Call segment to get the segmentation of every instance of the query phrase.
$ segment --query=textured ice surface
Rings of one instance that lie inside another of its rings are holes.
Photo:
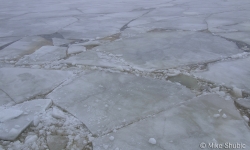
[[[2,108],[0,107],[1,114],[0,115],[0,139],[5,140],[15,140],[18,135],[25,129],[26,129],[33,120],[34,116],[37,115],[42,112],[51,105],[51,100],[49,99],[38,99],[26,102],[16,105],[9,108]],[[4,114],[1,113],[6,113]]]
[[[123,61],[122,59],[118,57],[118,58],[113,55],[107,55],[109,54],[88,50],[90,51],[85,51],[81,53],[74,56],[72,56],[67,59],[62,61],[64,63],[75,65],[77,64],[82,65],[96,66],[105,67],[117,67],[119,65],[125,65],[121,62]]]
[[[116,137],[114,141],[110,141],[107,135],[93,140],[94,150],[101,150],[103,144],[107,145],[109,149],[115,149],[117,146],[119,149],[148,150],[160,150],[164,149],[179,150],[183,149],[192,150],[200,150],[199,144],[203,142],[208,143],[214,143],[223,144],[227,142],[234,143],[244,143],[248,148],[250,141],[250,135],[248,127],[244,123],[239,113],[236,109],[232,101],[227,101],[221,98],[217,95],[207,95],[192,99],[194,100],[185,103],[180,106],[172,108],[158,114],[154,117],[139,121],[108,135]],[[227,115],[227,118],[219,117],[214,119],[213,114],[218,113],[218,109],[222,109],[220,113],[222,115],[223,113]],[[155,145],[148,143],[148,139],[154,137],[157,142]]]
[[[226,41],[227,40],[206,33],[188,32],[157,32],[155,33],[151,33],[143,34],[127,39],[100,46],[97,49],[115,54],[122,54],[122,58],[126,61],[132,66],[149,69],[162,69],[176,67],[178,66],[204,62],[219,59],[222,57],[229,56],[241,52],[234,43]]]
[[[17,117],[21,115],[23,112],[24,111],[13,109],[5,109],[4,107],[0,107],[0,123],[2,123]]]
[[[52,108],[45,113],[35,117],[32,127],[19,136],[15,141],[11,142],[0,140],[0,149],[85,149],[84,145],[88,142],[90,147],[94,138],[94,149],[128,150],[143,149],[198,150],[200,142],[241,142],[245,144],[249,143],[249,130],[244,126],[248,118],[239,116],[233,105],[227,89],[214,83],[222,83],[233,88],[237,97],[246,97],[245,91],[249,92],[249,71],[248,67],[250,47],[250,5],[249,0],[150,0],[90,0],[43,0],[38,2],[33,0],[0,0],[0,106],[12,110],[11,116],[3,116],[5,121],[25,115],[25,112],[18,116],[22,110],[9,107],[27,100],[49,96],[60,108]],[[201,98],[189,100],[203,93],[216,93],[228,100],[224,101],[216,96],[208,96],[210,100]],[[97,137],[82,129],[82,122],[94,133],[103,135],[107,132],[106,137]],[[203,70],[195,75],[213,82],[202,81],[188,74]],[[9,134],[19,134],[18,124],[9,130]],[[238,98],[240,105],[248,106],[245,100]],[[176,83],[153,79],[153,78],[165,78]],[[76,76],[71,76],[71,73],[64,71],[53,71],[58,70],[71,70]],[[155,139],[156,143],[153,145],[149,143],[149,139]],[[129,74],[144,75],[149,77],[134,76]],[[109,71],[117,73],[105,73],[104,69]],[[242,114],[248,115],[246,109]],[[37,69],[22,69],[24,67]],[[219,60],[212,64],[213,60]]]
[[[25,56],[17,62],[18,65],[29,64],[35,64],[33,65],[49,63],[50,62],[64,58],[65,58],[67,54],[66,53],[67,49],[66,47],[50,46],[44,46],[37,50],[33,53],[29,55]]]
[[[194,97],[194,94],[189,90],[182,86],[160,80],[156,80],[148,78],[137,77],[133,75],[99,72],[90,72],[83,75],[69,84],[50,93],[48,97],[52,99],[54,103],[65,109],[76,116],[78,118],[85,123],[92,133],[100,134],[104,132],[111,131],[116,128],[131,123],[147,116],[161,111],[165,109],[178,104]]]
[[[51,42],[50,42],[43,38],[38,36],[33,36],[35,37],[27,37],[23,38],[20,40],[6,47],[0,51],[0,60],[5,60],[18,59],[23,56],[34,52],[36,50],[45,45],[51,45]]]
[[[13,101],[11,99],[4,91],[3,93],[2,89],[0,89],[0,106],[5,105],[3,104],[7,104]]]
[[[84,46],[76,45],[70,45],[68,49],[68,54],[80,53],[81,52],[86,51],[86,48]]]
[[[52,38],[53,42],[54,47],[55,46],[58,46],[71,43],[73,41],[71,40],[62,39],[58,38]]]
[[[1,47],[12,42],[13,42],[17,40],[21,38],[15,37],[7,37],[5,38],[0,38],[0,50],[1,48]]]
[[[212,32],[227,32],[244,31],[250,31],[249,27],[249,21],[250,21],[248,17],[250,13],[250,11],[248,10],[243,10],[241,11],[235,11],[225,12],[214,14],[213,14],[206,19],[208,26],[208,30]],[[247,20],[245,19],[248,18]]]
[[[63,71],[45,70],[34,69],[16,68],[1,68],[0,71],[0,89],[4,90],[15,102],[19,103],[29,99],[35,96],[40,94],[44,94],[48,92],[54,88],[71,76],[70,72]]]
[[[238,41],[241,41],[246,43],[250,45],[250,32],[231,32],[227,33],[215,33],[223,37],[231,39]],[[248,48],[250,48],[249,46]]]
[[[123,12],[110,14],[94,16],[90,17],[80,17],[78,22],[77,22],[62,29],[59,33],[63,35],[65,38],[72,39],[79,38],[77,39],[86,38],[90,38],[92,39],[98,37],[104,37],[120,32],[120,30],[123,26],[124,25],[133,19],[138,17],[147,11],[133,11],[131,12]]]
[[[224,84],[229,87],[234,87],[234,86],[245,91],[250,92],[250,69],[248,65],[250,62],[250,57],[247,58],[238,60],[221,62],[209,65],[208,67],[208,71],[201,72],[197,73],[194,73],[195,76],[221,84]]]
[[[248,98],[240,98],[242,99],[237,99],[237,101],[236,102],[242,106],[247,108],[250,109],[250,99]]]

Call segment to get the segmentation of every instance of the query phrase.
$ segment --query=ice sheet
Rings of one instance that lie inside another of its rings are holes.
[[[74,56],[72,56],[65,60],[61,61],[61,62],[74,65],[86,65],[91,66],[108,67],[112,67],[123,66],[125,65],[121,57],[116,57],[113,55],[111,55],[104,53],[93,51],[85,51],[81,53]]]
[[[4,92],[0,89],[0,106],[7,104],[11,102],[13,102],[11,98]]]
[[[67,53],[67,49],[66,47],[52,46],[44,46],[42,47],[34,52],[34,53],[25,56],[16,63],[16,64],[21,65],[31,64],[36,65],[50,63],[50,62],[58,60],[66,57],[67,56],[66,51]]]
[[[145,34],[141,34],[137,36],[103,45],[96,48],[101,51],[109,52],[116,55],[122,54],[122,58],[132,66],[148,69],[163,69],[176,67],[184,65],[206,62],[219,59],[228,56],[241,52],[234,43],[207,33],[189,32],[177,32],[154,32]]]
[[[239,113],[236,109],[232,101],[227,101],[221,98],[217,95],[206,95],[194,99],[180,106],[169,109],[155,116],[132,124],[115,132],[111,133],[99,138],[96,138],[93,142],[93,148],[96,150],[103,150],[105,145],[108,149],[113,149],[117,148],[121,149],[146,150],[160,150],[164,149],[179,150],[183,149],[190,150],[197,150],[201,149],[199,146],[203,141],[209,150],[208,143],[223,144],[223,149],[226,142],[233,144],[238,143],[246,144],[247,149],[250,145],[250,136],[249,129],[243,121]],[[154,138],[157,142],[154,146],[148,142],[150,138]],[[112,141],[109,141],[109,136],[113,136],[116,138]],[[220,114],[220,117],[216,118],[215,119],[214,114]],[[223,118],[221,114],[226,114],[228,118]],[[217,111],[221,109],[221,112]]]
[[[126,125],[152,114],[156,113],[190,99],[194,97],[194,94],[188,89],[182,86],[160,80],[156,80],[148,78],[137,77],[133,75],[120,74],[114,73],[108,73],[96,71],[97,72],[90,72],[83,75],[69,84],[61,88],[56,90],[48,95],[48,98],[52,98],[53,102],[71,113],[85,123],[92,133],[101,134],[112,130],[120,126]]]
[[[206,79],[207,80],[221,84],[225,84],[226,86],[231,87],[231,88],[236,87],[240,89],[247,91],[245,92],[250,92],[250,78],[249,73],[250,75],[250,69],[248,66],[248,65],[250,62],[250,57],[246,58],[232,61],[219,62],[219,63],[212,64],[208,66],[208,70],[203,72],[194,73],[195,76]]]
[[[0,51],[0,60],[7,60],[18,59],[25,55],[33,53],[36,50],[45,45],[51,45],[51,42],[50,42],[43,38],[38,36],[34,36],[36,37],[25,37],[18,41],[6,47]]]
[[[20,68],[1,68],[0,71],[0,89],[4,90],[10,96],[11,96],[14,101],[18,103],[25,101],[37,95],[41,95],[46,93],[53,89],[72,75],[70,72],[65,71],[43,70],[36,69]]]

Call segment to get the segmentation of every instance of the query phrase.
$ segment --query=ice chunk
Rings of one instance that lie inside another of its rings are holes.
[[[208,67],[208,71],[201,72],[197,73],[194,73],[195,76],[214,82],[222,84],[223,83],[225,83],[226,86],[231,87],[235,87],[239,88],[234,90],[236,95],[234,96],[241,97],[241,91],[238,89],[241,89],[249,92],[250,90],[250,80],[249,76],[250,70],[250,69],[247,64],[249,64],[250,62],[250,57],[247,58],[238,60],[221,62],[209,65]]]
[[[227,118],[227,115],[224,113],[222,116],[224,119]]]
[[[80,53],[81,52],[86,51],[86,48],[83,46],[72,45],[70,46],[69,46],[68,50],[68,54]]]
[[[29,118],[34,118],[35,114],[44,112],[51,104],[53,102],[49,99],[38,99],[34,100],[18,104],[9,108],[9,109],[14,110],[19,110],[27,112],[20,115],[19,116],[20,112],[19,112],[17,117],[13,118],[13,117],[8,120],[5,120],[2,124],[1,122],[0,131],[0,139],[5,140],[15,140],[18,135],[29,126],[32,121],[34,121]],[[19,127],[16,126],[18,125]]]
[[[214,114],[213,116],[216,118],[220,117],[220,114]]]
[[[244,115],[243,117],[245,121],[249,122],[249,118],[248,117]]]
[[[1,75],[0,82],[0,89],[3,89],[15,102],[19,103],[29,99],[39,94],[44,94],[48,92],[57,86],[73,74],[71,73],[66,71],[44,70],[37,69],[15,68],[0,68],[0,77]]]
[[[156,140],[154,138],[150,138],[148,142],[151,144],[154,144],[152,145],[156,144]]]
[[[50,42],[43,38],[38,36],[35,36],[31,37],[26,37],[8,46],[2,50],[0,52],[0,60],[5,60],[18,59],[25,55],[29,54],[33,52],[41,47],[45,45],[51,45],[51,42]]]
[[[37,138],[38,139],[37,135],[28,135],[25,139],[25,143],[27,144],[36,142]]]
[[[101,150],[99,145],[104,144],[109,145],[109,149],[114,149],[117,147],[128,150],[132,149],[149,150],[155,149],[153,150],[172,149],[170,150],[183,149],[198,150],[199,145],[203,142],[208,143],[218,141],[218,143],[224,143],[228,142],[233,143],[244,143],[248,148],[250,145],[250,135],[248,126],[244,122],[238,111],[235,107],[233,101],[226,101],[216,94],[210,94],[206,95],[200,96],[180,105],[182,106],[173,107],[156,115],[133,123],[120,129],[116,132],[111,134],[117,138],[113,141],[108,140],[105,136],[97,138],[93,141],[93,149]],[[221,108],[228,115],[228,119],[210,117]],[[157,139],[157,145],[148,144],[148,139],[153,138]]]
[[[114,136],[110,136],[109,138],[112,142],[114,140]]]
[[[219,37],[214,36],[210,34],[198,32],[152,32],[143,34],[139,34],[138,36],[102,45],[98,47],[98,50],[112,53],[113,55],[122,54],[122,58],[128,63],[132,66],[135,66],[139,68],[150,69],[160,69],[173,68],[179,66],[199,63],[211,61],[242,52],[235,44],[224,39]]]
[[[54,107],[52,112],[52,116],[55,118],[60,119],[64,119],[65,117],[63,112],[57,108]]]
[[[34,52],[33,54],[28,55],[21,59],[17,62],[18,65],[29,64],[33,64],[35,65],[40,64],[44,64],[53,61],[61,59],[65,57],[66,57],[66,53],[67,49],[66,47],[50,46],[44,46]]]
[[[95,71],[87,72],[77,79],[59,89],[55,90],[47,96],[51,98],[55,104],[75,115],[80,120],[85,123],[93,134],[100,134],[103,132],[113,131],[116,127],[133,122],[139,119],[158,112],[190,99],[196,95],[183,86],[178,85],[169,82],[147,78],[126,74],[110,73]],[[97,99],[101,100],[97,103],[94,101]],[[108,108],[104,106],[108,104]],[[102,87],[98,86],[102,84]],[[122,108],[119,110],[116,108]]]

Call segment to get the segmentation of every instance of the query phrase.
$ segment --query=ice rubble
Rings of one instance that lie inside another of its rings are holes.
[[[250,57],[248,57],[246,58],[232,61],[218,62],[220,63],[211,64],[208,66],[208,70],[207,71],[194,73],[195,76],[206,79],[207,80],[221,84],[223,84],[227,86],[232,88],[232,86],[233,86],[246,91],[246,92],[250,92],[250,79],[249,72],[250,74],[250,69],[248,66],[248,65],[250,62]]]
[[[200,149],[199,145],[203,142],[207,143],[211,142],[220,144],[228,142],[233,143],[237,143],[235,142],[246,144],[246,147],[249,147],[250,139],[249,129],[243,121],[239,113],[236,109],[232,101],[227,101],[214,94],[209,94],[198,97],[179,106],[171,108],[152,117],[131,124],[117,131],[101,137],[97,138],[93,141],[94,150],[99,150],[103,149],[101,144],[105,143],[109,149],[114,149],[117,147],[120,149],[127,149],[146,150],[179,149],[196,150]],[[228,118],[219,117],[214,119],[213,114],[218,113],[218,109],[222,109],[220,114],[226,114]],[[148,143],[148,139],[153,138],[157,139],[157,143],[154,145]],[[115,141],[110,141],[107,137],[111,135],[116,137]]]
[[[38,36],[33,36],[35,37],[25,37],[18,41],[6,47],[0,51],[0,60],[7,60],[18,59],[25,55],[33,53],[36,50],[45,45],[51,45],[52,43],[43,38]]]
[[[189,32],[171,32],[155,32],[143,34],[138,35],[138,36],[125,39],[107,44],[102,45],[96,48],[100,51],[103,51],[111,53],[115,55],[122,54],[122,58],[129,64],[140,68],[149,69],[163,69],[198,63],[206,62],[215,60],[235,54],[243,52],[237,48],[236,44],[233,43],[219,37],[217,37],[207,33]]]
[[[46,93],[48,92],[60,84],[67,79],[67,78],[72,76],[72,72],[53,70],[42,70],[38,69],[18,68],[0,68],[0,77],[1,75],[0,82],[0,89],[4,90],[16,103],[19,103],[27,100],[37,95],[41,95]]]
[[[0,139],[3,140],[15,140],[20,133],[29,126],[35,116],[42,112],[51,105],[52,101],[49,99],[35,99],[37,100],[28,101],[21,104],[16,105],[9,108],[0,107]]]
[[[67,56],[66,51],[67,53],[67,49],[66,47],[52,46],[44,46],[42,47],[34,52],[34,53],[25,56],[16,63],[18,65],[24,65],[31,64],[35,65],[44,64],[61,59],[66,57]]]
[[[0,145],[2,145],[4,149],[33,149],[31,150],[46,149],[54,150],[63,149],[83,149],[87,147],[91,147],[91,145],[88,145],[89,140],[88,136],[90,137],[92,136],[83,124],[78,119],[67,113],[62,111],[59,108],[51,106],[53,107],[48,109],[47,110],[35,115],[33,120],[33,124],[30,124],[29,129],[24,131],[18,138],[18,139],[12,142],[0,140]],[[61,111],[60,114],[64,116],[64,118],[54,118],[53,115],[55,113],[54,110],[56,110],[56,112]]]
[[[47,96],[47,97],[52,99],[55,104],[67,110],[85,123],[92,133],[97,134],[101,134],[110,131],[148,116],[159,112],[165,109],[186,101],[194,97],[195,95],[185,87],[168,82],[147,78],[137,77],[133,75],[113,73],[108,73],[96,71],[92,72],[87,72],[72,82],[59,89],[55,90]],[[176,95],[176,90],[181,94]]]

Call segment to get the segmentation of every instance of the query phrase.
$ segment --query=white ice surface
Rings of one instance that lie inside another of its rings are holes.
[[[208,67],[208,71],[201,72],[197,73],[194,73],[195,76],[214,82],[221,84],[224,84],[229,87],[236,87],[245,91],[250,92],[250,69],[248,64],[250,63],[250,57],[238,60],[221,62],[209,65]]]
[[[83,75],[69,84],[64,86],[61,88],[54,91],[47,96],[52,99],[54,103],[68,111],[85,123],[92,133],[101,134],[131,123],[152,114],[156,113],[190,99],[195,96],[191,91],[182,86],[164,81],[147,78],[138,77],[131,75],[112,73],[108,73],[96,71],[97,72],[90,72]]]
[[[239,113],[236,109],[232,101],[226,101],[217,95],[206,95],[194,99],[189,102],[187,102],[180,106],[172,108],[158,114],[153,117],[133,123],[117,131],[96,139],[93,142],[93,146],[94,150],[103,150],[102,145],[105,144],[111,149],[115,149],[117,147],[121,149],[146,150],[160,150],[164,149],[179,150],[183,149],[188,150],[200,150],[199,144],[203,142],[207,144],[217,141],[218,144],[223,144],[227,142],[236,143],[236,142],[246,144],[246,148],[249,148],[250,138],[249,128],[244,123]],[[221,114],[226,113],[227,118],[218,117],[217,119],[213,117],[214,113],[218,113],[218,109],[222,109]],[[149,139],[153,137],[158,141],[155,145],[148,143]],[[116,140],[110,142],[108,136],[116,136]]]
[[[57,86],[64,81],[73,74],[71,73],[66,71],[48,70],[32,69],[22,68],[0,68],[0,89],[4,90],[15,102],[19,103],[27,100],[35,96],[35,95],[44,94],[48,92]]]
[[[23,104],[18,104],[9,108],[3,109],[5,108],[0,108],[0,111],[6,114],[1,114],[0,116],[2,119],[0,120],[2,120],[0,124],[0,139],[5,140],[15,140],[18,135],[25,129],[26,129],[33,120],[34,116],[37,115],[42,112],[50,106],[52,102],[50,99],[38,99],[34,100],[22,103]]]
[[[18,59],[25,55],[32,53],[36,50],[45,45],[51,45],[51,42],[50,42],[43,38],[38,36],[33,36],[35,37],[25,37],[18,41],[6,47],[0,51],[0,60],[5,60]]]
[[[61,59],[66,57],[67,55],[66,53],[67,49],[66,47],[52,46],[44,46],[42,47],[34,52],[34,53],[25,56],[17,62],[18,65],[29,64],[37,65],[40,64],[44,64]]]
[[[185,65],[211,61],[242,52],[242,51],[237,48],[236,44],[233,43],[219,37],[217,37],[207,33],[189,32],[156,32],[138,35],[138,36],[125,39],[100,46],[95,49],[102,51],[109,52],[115,55],[122,54],[122,58],[129,64],[140,68],[151,69],[163,69],[181,66],[181,65]]]

